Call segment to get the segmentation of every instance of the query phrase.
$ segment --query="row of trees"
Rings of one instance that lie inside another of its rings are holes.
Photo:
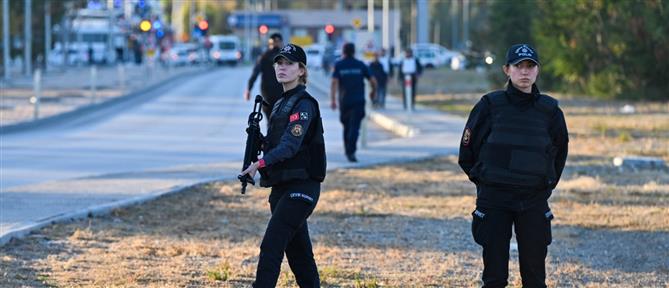
[[[510,2],[501,0],[492,3],[490,19],[490,42],[498,55],[503,55],[510,43],[527,42],[534,44],[538,49],[543,64],[541,77],[543,87],[575,93],[583,93],[603,98],[652,99],[669,99],[669,1],[657,0],[629,0],[621,1],[587,0],[543,1],[526,0]]]

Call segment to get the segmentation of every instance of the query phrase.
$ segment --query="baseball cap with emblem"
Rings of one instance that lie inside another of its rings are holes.
[[[288,44],[281,49],[279,54],[276,55],[272,61],[277,62],[279,58],[283,57],[293,62],[300,62],[306,66],[307,62],[306,55],[304,51],[300,46],[293,44]]]
[[[507,52],[506,59],[506,65],[514,65],[524,60],[529,60],[534,62],[538,65],[540,64],[539,59],[539,55],[533,47],[528,44],[516,44],[511,46]]]

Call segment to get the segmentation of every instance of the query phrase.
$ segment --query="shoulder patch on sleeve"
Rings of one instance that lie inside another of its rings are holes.
[[[299,119],[302,120],[307,120],[309,119],[309,115],[308,112],[299,112]]]
[[[471,136],[471,130],[468,128],[466,128],[463,134],[462,139],[462,144],[463,146],[467,146],[470,144]]]
[[[303,129],[302,125],[298,124],[295,124],[291,129],[291,134],[296,137],[300,137],[303,133]]]

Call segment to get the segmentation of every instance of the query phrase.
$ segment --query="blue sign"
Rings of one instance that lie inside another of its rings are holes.
[[[228,17],[228,23],[231,27],[238,28],[244,28],[247,24],[259,26],[264,24],[271,28],[280,28],[285,25],[287,21],[286,21],[282,15],[276,14],[252,14],[252,15],[236,12],[238,13],[233,14]]]

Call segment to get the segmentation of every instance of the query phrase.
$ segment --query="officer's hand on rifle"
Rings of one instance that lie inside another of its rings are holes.
[[[247,101],[251,100],[250,99],[250,90],[246,90],[244,95],[244,99]]]
[[[255,175],[257,171],[259,166],[259,162],[255,162],[248,166],[248,168],[241,172],[242,173],[238,176],[244,176],[242,175],[248,174],[251,178],[255,177]]]

